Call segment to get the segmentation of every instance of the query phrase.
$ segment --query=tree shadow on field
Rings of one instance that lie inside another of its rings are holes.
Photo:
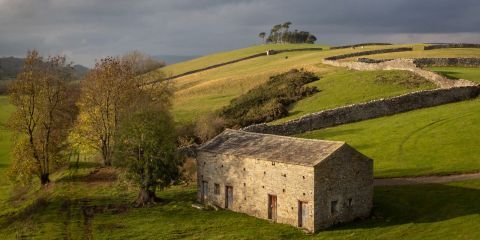
[[[424,185],[396,186],[391,186],[375,187],[374,200],[374,208],[372,212],[372,216],[367,219],[339,225],[326,231],[330,231],[342,229],[362,229],[386,227],[410,223],[431,223],[443,221],[464,216],[480,214],[480,204],[477,203],[480,198],[480,190],[471,188],[438,184],[426,184]]]
[[[44,229],[43,225],[47,223],[61,230],[50,234],[54,234],[57,238],[69,239],[73,236],[81,236],[81,239],[93,239],[94,227],[94,220],[97,216],[102,214],[113,215],[117,215],[122,214],[128,211],[132,208],[132,204],[125,199],[109,197],[85,198],[54,197],[46,199],[41,198],[29,206],[13,215],[4,218],[4,221],[0,221],[0,227],[14,229],[14,231],[23,236],[35,237],[40,237]],[[24,222],[34,222],[37,227],[27,230],[24,229]],[[110,227],[120,228],[125,226],[115,225]]]

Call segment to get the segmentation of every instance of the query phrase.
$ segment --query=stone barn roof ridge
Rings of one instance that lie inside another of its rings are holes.
[[[207,142],[200,146],[198,150],[219,154],[231,155],[241,157],[245,157],[274,162],[307,166],[315,166],[347,143],[340,141],[335,141],[308,139],[285,136],[250,132],[239,130],[227,129]]]

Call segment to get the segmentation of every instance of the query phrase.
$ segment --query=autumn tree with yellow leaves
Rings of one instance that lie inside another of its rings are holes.
[[[66,162],[68,150],[67,137],[76,115],[76,108],[74,104],[76,95],[67,83],[72,80],[73,69],[64,56],[56,56],[45,59],[35,50],[29,52],[25,60],[23,69],[9,87],[10,102],[15,106],[15,110],[10,119],[9,126],[15,134],[13,155],[14,161],[9,171],[9,176],[15,180],[30,180],[32,176],[38,176],[42,185],[49,184],[52,171]]]
[[[104,165],[111,166],[112,162],[116,136],[122,115],[128,114],[127,109],[135,100],[139,89],[135,80],[135,75],[133,65],[127,61],[123,61],[119,58],[112,57],[108,57],[97,62],[95,66],[86,76],[81,85],[81,91],[79,100],[77,104],[80,110],[75,129],[75,134],[80,137],[84,144],[98,151],[101,155]]]

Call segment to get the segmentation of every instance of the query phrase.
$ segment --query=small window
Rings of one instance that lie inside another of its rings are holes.
[[[331,214],[336,214],[338,211],[338,201],[331,201]]]
[[[216,183],[214,185],[214,193],[215,195],[219,195],[220,193],[220,185]]]
[[[353,202],[352,198],[349,198],[348,201],[348,207],[352,207],[353,206]]]

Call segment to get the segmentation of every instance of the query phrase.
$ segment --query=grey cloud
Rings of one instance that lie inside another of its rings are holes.
[[[117,55],[136,48],[151,54],[175,54],[182,55],[205,54],[211,52],[248,46],[259,42],[256,36],[259,31],[267,31],[274,24],[290,20],[294,23],[292,27],[313,32],[322,43],[338,44],[367,41],[382,41],[405,42],[436,41],[440,42],[457,41],[478,42],[480,34],[480,2],[476,0],[338,0],[334,1],[326,0],[177,0],[139,0],[135,1],[119,0],[0,0],[0,55],[24,55],[27,49],[36,48],[45,53],[67,53],[74,61],[92,66],[94,59],[109,55]]]

